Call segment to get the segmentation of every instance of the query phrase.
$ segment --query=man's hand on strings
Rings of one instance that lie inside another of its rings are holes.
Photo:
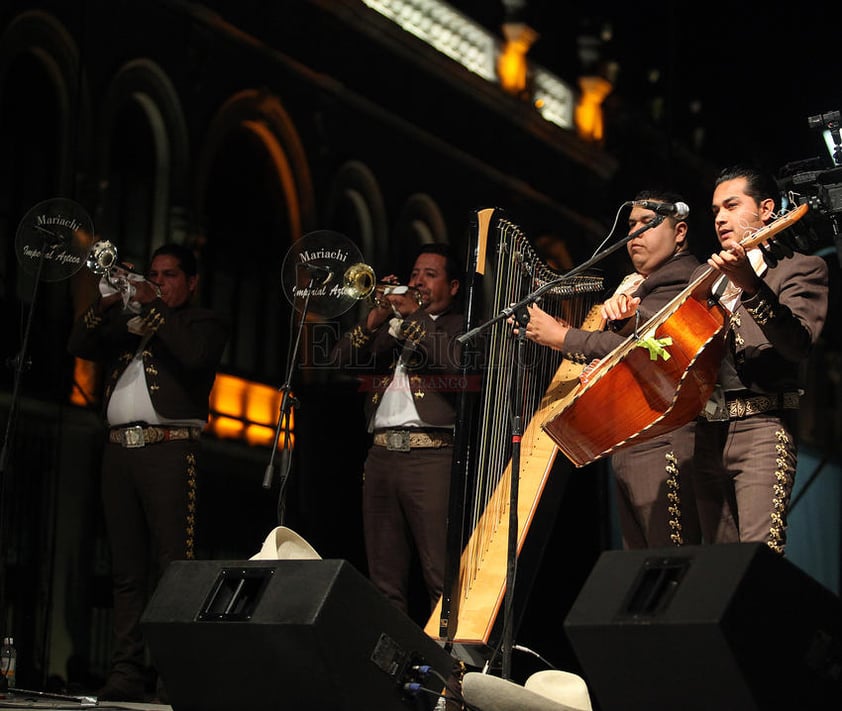
[[[606,300],[601,307],[600,312],[601,317],[607,321],[615,321],[627,319],[635,314],[641,301],[640,297],[633,297],[627,294],[620,293],[613,296]]]
[[[718,253],[714,253],[708,261],[709,265],[722,273],[736,286],[742,289],[744,294],[748,297],[757,293],[759,278],[754,270],[743,246],[735,240],[727,240],[721,245],[725,248]]]
[[[547,346],[555,350],[561,350],[567,333],[570,327],[568,323],[557,319],[544,311],[535,304],[530,304],[527,308],[529,319],[524,330],[524,334],[526,338],[540,345]],[[514,317],[509,317],[508,322],[514,326],[513,335],[518,336],[522,327],[516,323]]]

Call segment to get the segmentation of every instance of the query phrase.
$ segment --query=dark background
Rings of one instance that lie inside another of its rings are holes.
[[[817,155],[823,148],[807,124],[808,116],[842,108],[839,80],[840,61],[839,32],[842,10],[837,4],[801,3],[797,6],[756,2],[719,4],[707,3],[631,3],[601,4],[598,11],[564,5],[556,0],[489,1],[485,0],[456,0],[452,4],[493,31],[507,18],[523,20],[540,34],[528,56],[575,86],[580,72],[588,62],[582,60],[582,47],[595,45],[600,59],[592,64],[616,62],[615,96],[644,108],[657,99],[664,101],[658,124],[673,140],[690,143],[706,159],[718,165],[751,159],[774,171],[789,162]],[[517,12],[506,11],[506,5],[524,6]],[[600,38],[607,29],[611,38]]]

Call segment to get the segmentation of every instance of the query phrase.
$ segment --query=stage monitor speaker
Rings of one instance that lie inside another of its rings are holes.
[[[790,562],[759,542],[602,553],[566,618],[564,628],[600,711],[793,711],[842,709],[842,605],[838,597]]]
[[[141,619],[141,626],[174,711],[279,711],[285,709],[297,711],[357,711],[366,707],[381,711],[432,710],[457,662],[370,584],[369,580],[344,560],[249,561],[178,561],[168,567]]]

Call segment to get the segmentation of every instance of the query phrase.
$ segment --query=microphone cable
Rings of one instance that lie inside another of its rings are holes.
[[[590,258],[591,259],[597,255],[604,246],[612,237],[617,228],[622,210],[626,207],[632,206],[632,201],[626,201],[620,205],[615,215],[614,221],[608,234],[593,252]]]
[[[558,671],[557,667],[556,667],[546,659],[538,653],[531,649],[522,645],[515,644],[512,648],[515,650],[529,654],[540,660],[542,662],[551,670]]]
[[[449,679],[445,677],[430,665],[413,665],[411,669],[421,681],[406,682],[401,687],[404,692],[411,696],[415,696],[422,692],[444,701],[445,710],[449,702],[459,705],[460,709],[468,711],[482,711],[467,702],[459,689],[452,686]],[[451,696],[434,691],[425,687],[421,682],[431,675],[435,677],[442,683],[444,688]]]

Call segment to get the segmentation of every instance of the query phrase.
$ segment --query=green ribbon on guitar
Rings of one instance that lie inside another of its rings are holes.
[[[666,346],[671,346],[673,342],[671,337],[666,337],[658,339],[651,336],[639,339],[635,346],[647,349],[649,352],[650,360],[654,361],[661,357],[666,361],[671,357],[669,353],[666,349]]]

